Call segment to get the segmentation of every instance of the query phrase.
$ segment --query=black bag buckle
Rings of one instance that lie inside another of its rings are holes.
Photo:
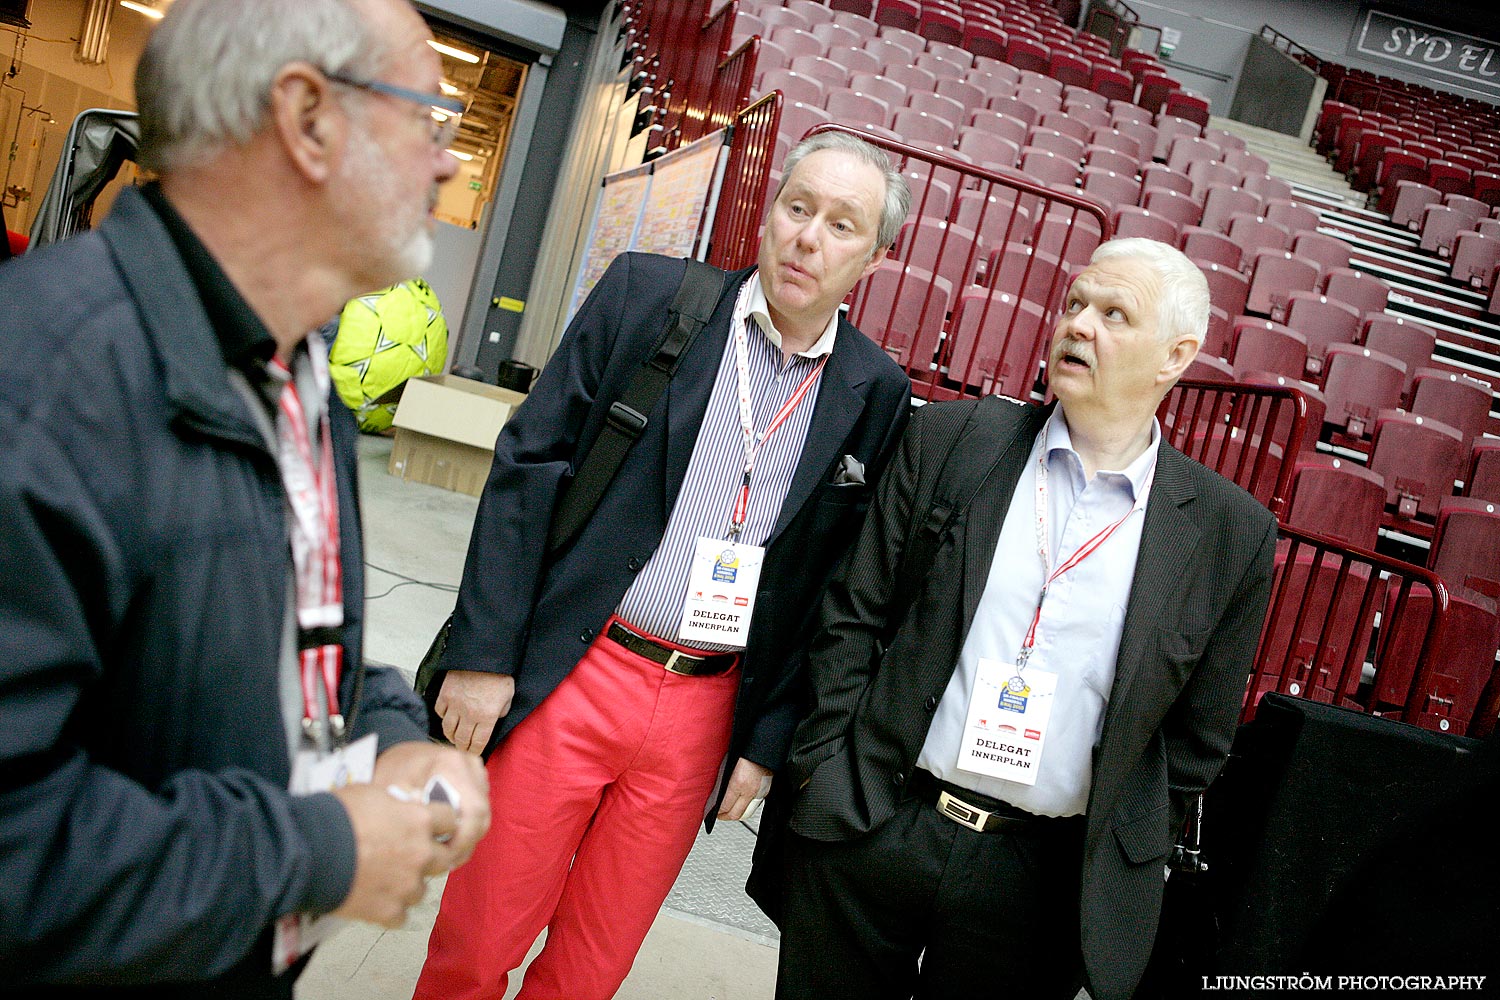
[[[648,424],[648,417],[621,401],[616,401],[610,407],[607,418],[609,424],[633,439],[639,437]]]

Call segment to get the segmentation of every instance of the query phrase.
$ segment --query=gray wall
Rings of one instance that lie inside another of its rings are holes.
[[[1218,0],[1127,0],[1147,24],[1176,28],[1183,34],[1173,57],[1173,75],[1185,86],[1209,98],[1213,115],[1228,115],[1250,40],[1265,23],[1317,55],[1348,66],[1489,100],[1491,95],[1459,90],[1447,80],[1435,80],[1391,64],[1350,56],[1347,52],[1350,36],[1362,8],[1358,0],[1234,0],[1228,4]],[[1226,83],[1193,73],[1180,64],[1195,66],[1231,77]],[[1462,20],[1448,23],[1455,30],[1481,35],[1479,28]],[[1442,27],[1445,22],[1434,17],[1426,19]],[[1447,13],[1442,7],[1434,7],[1434,15]]]

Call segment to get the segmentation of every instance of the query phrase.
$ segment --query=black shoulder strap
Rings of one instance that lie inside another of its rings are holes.
[[[995,396],[985,396],[974,407],[943,459],[937,474],[931,504],[925,514],[914,512],[921,519],[916,525],[902,559],[896,604],[888,620],[894,629],[902,622],[929,574],[945,534],[966,512],[979,491],[992,474],[1006,452],[997,432],[1000,423],[996,415],[1000,407],[1016,405]]]
[[[677,369],[683,355],[710,318],[722,294],[725,271],[689,258],[684,276],[669,312],[668,323],[650,359],[638,370],[620,398],[611,404],[604,426],[559,500],[549,531],[548,552],[554,552],[572,540],[588,520],[628,452],[647,426],[648,416]]]

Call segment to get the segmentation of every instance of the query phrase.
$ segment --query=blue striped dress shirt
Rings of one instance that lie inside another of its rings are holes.
[[[699,537],[726,538],[732,510],[741,486],[744,469],[744,438],[739,414],[735,340],[732,325],[680,492],[671,512],[661,543],[623,596],[616,613],[636,628],[675,642],[682,618],[691,560]],[[740,290],[731,323],[746,325],[752,422],[758,437],[821,358],[832,352],[837,330],[836,313],[814,346],[783,363],[780,334],[773,325],[758,275],[753,273]],[[776,522],[803,450],[821,382],[821,374],[789,417],[761,449],[755,463],[746,522],[738,541],[756,545],[764,544]],[[694,647],[719,652],[741,647],[697,642]]]

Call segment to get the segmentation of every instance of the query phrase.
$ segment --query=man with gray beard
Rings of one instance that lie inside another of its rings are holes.
[[[457,167],[446,149],[456,119],[434,124],[442,68],[423,21],[404,0],[178,0],[149,41],[137,71],[142,166],[159,179],[122,195],[100,229],[29,255],[0,270],[0,522],[0,919],[0,962],[6,986],[31,996],[292,997],[293,980],[333,914],[395,928],[424,893],[424,879],[462,864],[489,825],[487,786],[476,760],[425,741],[424,713],[396,672],[365,667],[361,657],[362,565],[353,418],[330,391],[325,348],[310,332],[354,296],[412,276],[430,261],[436,189]]]

